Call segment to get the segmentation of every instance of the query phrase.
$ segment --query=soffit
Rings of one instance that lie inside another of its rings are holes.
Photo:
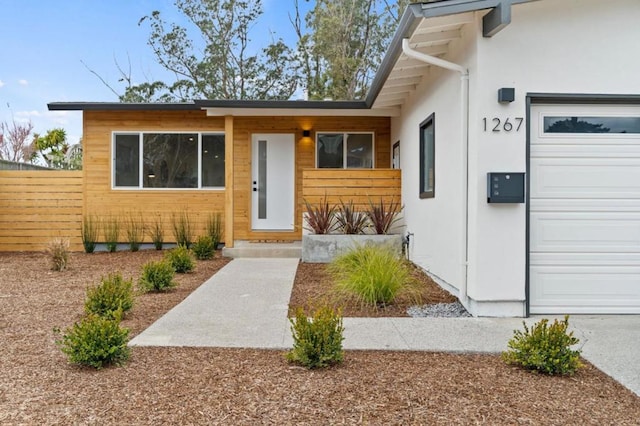
[[[474,22],[475,17],[474,12],[468,12],[457,14],[428,18],[422,18],[409,38],[410,42],[410,47],[425,54],[436,57],[446,59],[449,53],[451,44],[462,37],[465,25]],[[431,65],[409,57],[401,53],[378,94],[372,106],[373,109],[400,109],[407,99],[425,77]]]

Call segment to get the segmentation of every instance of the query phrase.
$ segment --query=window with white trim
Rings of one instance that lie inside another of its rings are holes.
[[[116,132],[113,137],[113,188],[162,189],[180,189],[223,188],[225,184],[225,136],[221,133],[171,133],[149,132]]]
[[[316,142],[316,155],[318,168],[373,168],[374,160],[374,140],[373,133],[324,133],[318,132]]]

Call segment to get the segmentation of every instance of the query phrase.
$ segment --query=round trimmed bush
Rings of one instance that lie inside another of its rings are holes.
[[[180,273],[184,273],[189,272],[193,270],[195,265],[192,255],[190,251],[185,245],[180,245],[175,248],[168,251],[165,255],[165,259],[169,261],[175,272]]]
[[[107,365],[121,365],[130,357],[130,351],[127,345],[129,330],[125,328],[121,328],[118,321],[96,315],[90,315],[66,330],[60,339],[55,342],[67,356],[70,363],[79,365],[88,366],[99,369]]]
[[[101,284],[87,289],[87,297],[85,303],[85,310],[87,314],[94,314],[109,318],[113,318],[130,310],[133,306],[134,301],[133,292],[133,280],[124,280],[120,273],[114,273],[101,278]]]
[[[172,265],[166,259],[161,261],[153,261],[146,263],[143,267],[142,274],[138,283],[140,289],[145,292],[157,291],[156,292],[169,290],[178,284],[173,280],[175,275],[175,271]]]

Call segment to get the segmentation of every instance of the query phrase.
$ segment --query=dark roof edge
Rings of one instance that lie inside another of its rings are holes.
[[[198,110],[201,108],[191,102],[187,103],[131,103],[109,102],[53,102],[47,104],[49,111],[69,110],[88,111],[108,111],[125,110],[129,111],[158,110]]]
[[[315,101],[293,100],[196,100],[195,103],[199,108],[230,108],[283,109],[289,109],[293,108],[298,109],[366,109],[367,107],[364,101]]]
[[[320,101],[260,100],[197,100],[193,102],[181,103],[130,103],[108,102],[53,102],[47,104],[49,111],[65,110],[92,111],[128,111],[161,110],[200,110],[204,108],[232,108],[281,109],[334,109],[338,110],[351,109],[368,109],[364,101]]]
[[[452,0],[430,3],[415,3],[408,5],[402,16],[397,30],[394,36],[379,68],[375,75],[369,91],[365,100],[368,108],[372,106],[385,83],[402,51],[402,40],[411,35],[418,25],[422,18],[430,18],[449,15],[494,8],[505,0]],[[530,2],[539,0],[511,0],[511,4],[516,4]]]

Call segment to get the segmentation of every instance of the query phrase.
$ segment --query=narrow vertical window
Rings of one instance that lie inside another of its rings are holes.
[[[434,128],[435,114],[431,114],[427,119],[420,124],[420,198],[433,198],[435,195],[435,130]]]

